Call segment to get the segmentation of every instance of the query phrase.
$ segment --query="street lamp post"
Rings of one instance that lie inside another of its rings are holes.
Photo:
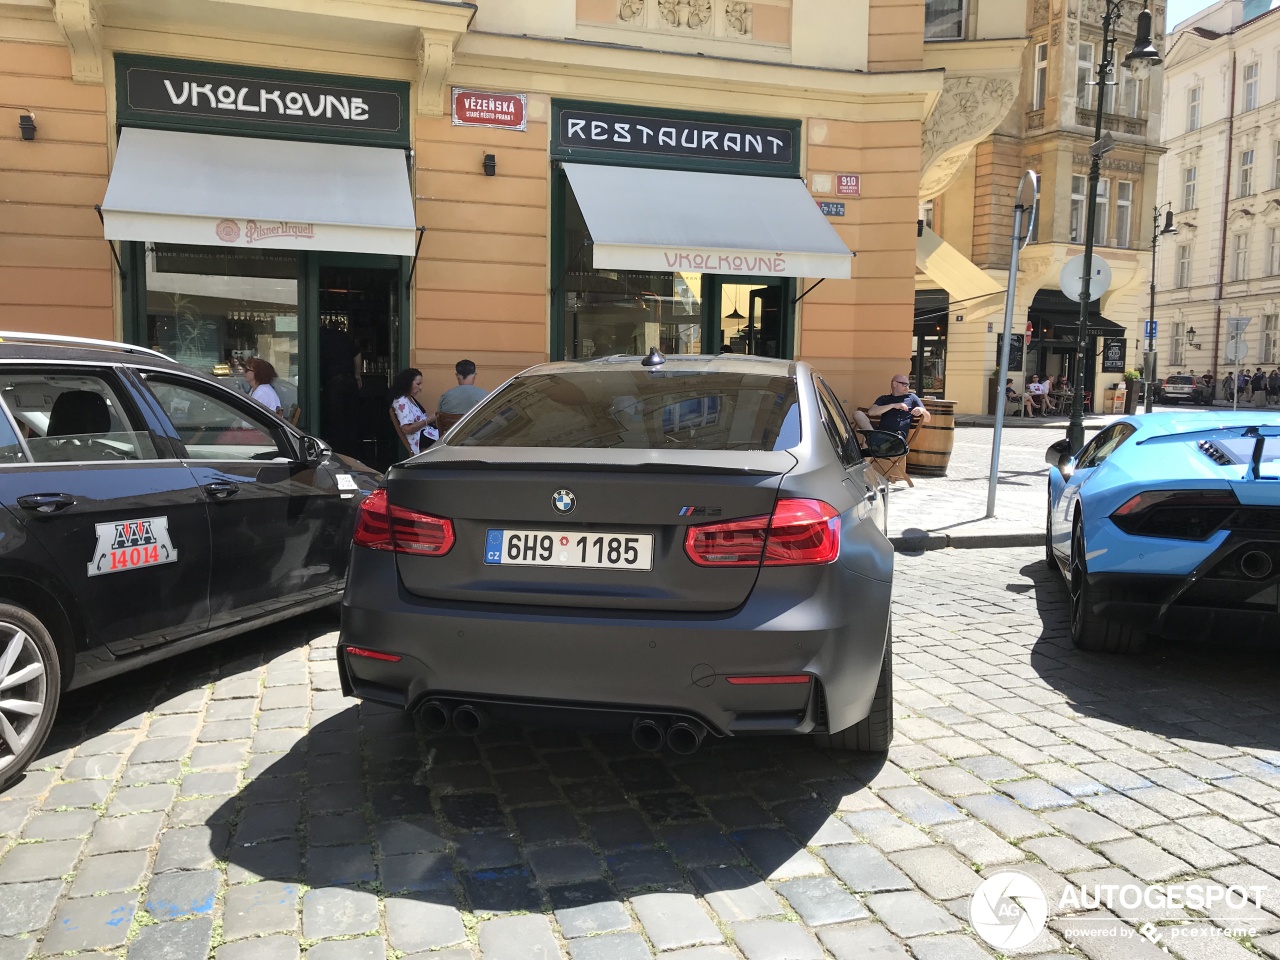
[[[1173,221],[1172,205],[1170,201],[1153,208],[1153,221],[1151,245],[1152,251],[1152,258],[1149,289],[1149,316],[1147,328],[1147,348],[1144,358],[1144,379],[1146,387],[1144,397],[1144,413],[1152,413],[1156,367],[1156,358],[1154,346],[1155,321],[1156,265],[1157,242],[1159,237],[1177,233]],[[1165,217],[1163,229],[1160,229],[1160,219],[1162,211]]]
[[[1100,173],[1100,158],[1116,146],[1110,135],[1103,139],[1103,112],[1106,88],[1114,68],[1115,26],[1121,15],[1124,0],[1107,0],[1102,25],[1102,54],[1098,60],[1097,81],[1098,96],[1095,113],[1095,141],[1090,147],[1091,161],[1088,179],[1088,192],[1085,216],[1085,245],[1076,354],[1075,382],[1067,438],[1072,451],[1077,451],[1083,446],[1084,350],[1090,308],[1095,211]],[[1124,60],[1124,65],[1138,72],[1162,61],[1151,40],[1151,13],[1144,7],[1137,19],[1135,45]]]

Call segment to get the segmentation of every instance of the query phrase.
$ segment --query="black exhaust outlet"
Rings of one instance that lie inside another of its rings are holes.
[[[457,732],[465,736],[473,737],[479,734],[487,724],[487,716],[481,709],[469,704],[463,704],[454,710],[452,717],[453,725]]]
[[[706,729],[702,725],[681,720],[672,724],[667,733],[666,740],[667,744],[673,752],[682,755],[692,755],[698,750],[706,734]]]
[[[634,723],[632,729],[633,742],[636,747],[647,752],[656,752],[662,748],[667,733],[657,721],[647,718],[639,718]]]
[[[1246,553],[1240,558],[1239,565],[1242,574],[1252,579],[1257,580],[1266,578],[1272,572],[1273,566],[1272,560],[1266,552],[1258,550],[1254,550]]]
[[[448,706],[442,702],[433,700],[426,703],[419,709],[418,714],[424,728],[429,734],[440,734],[448,731],[451,724],[451,715]]]

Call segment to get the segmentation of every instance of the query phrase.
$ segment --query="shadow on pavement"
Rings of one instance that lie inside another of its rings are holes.
[[[1076,649],[1069,638],[1068,592],[1062,578],[1042,560],[1023,567],[1019,572],[1031,580],[1043,627],[1031,653],[1031,664],[1048,684],[1069,697],[1073,707],[1082,714],[1178,741],[1280,750],[1280,706],[1274,694],[1280,682],[1280,653],[1273,639],[1214,635],[1199,642],[1150,639],[1144,653],[1129,655],[1091,653]]]

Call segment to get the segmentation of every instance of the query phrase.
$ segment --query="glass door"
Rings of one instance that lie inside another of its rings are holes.
[[[713,312],[716,322],[712,340],[714,346],[706,352],[740,353],[759,356],[790,358],[793,354],[794,324],[794,281],[789,278],[759,278],[732,276],[707,276],[708,285],[714,289]]]

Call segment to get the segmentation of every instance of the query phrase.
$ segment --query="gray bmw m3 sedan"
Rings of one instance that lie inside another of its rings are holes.
[[[363,501],[342,609],[339,662],[344,693],[417,712],[429,732],[477,733],[492,717],[569,720],[573,724],[623,726],[643,749],[693,753],[707,735],[814,734],[834,748],[885,751],[892,736],[890,607],[894,551],[882,532],[884,481],[864,457],[901,455],[906,447],[897,435],[871,432],[860,445],[834,393],[807,363],[733,355],[669,357],[651,354],[544,364],[528,369],[501,386],[429,450],[389,470],[385,488]]]

